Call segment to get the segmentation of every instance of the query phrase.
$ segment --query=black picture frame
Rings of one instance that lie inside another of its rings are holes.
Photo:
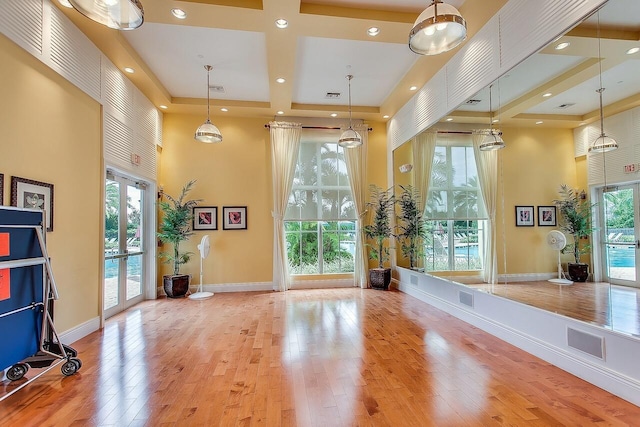
[[[515,206],[516,226],[521,227],[531,227],[535,226],[534,210],[534,206]]]
[[[11,178],[11,206],[26,208],[41,209],[45,211],[45,218],[46,230],[50,232],[53,231],[54,217],[54,184],[13,176]]]
[[[224,206],[222,212],[222,222],[223,230],[247,230],[247,206]]]
[[[538,226],[557,226],[557,217],[556,206],[538,206]]]
[[[193,208],[193,230],[197,231],[200,230],[218,230],[217,206],[198,206]]]

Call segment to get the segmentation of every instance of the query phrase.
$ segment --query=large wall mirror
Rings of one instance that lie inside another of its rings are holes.
[[[422,250],[416,260],[411,260],[399,241],[395,243],[397,266],[435,275],[488,292],[626,334],[640,337],[640,125],[640,4],[635,0],[611,0],[597,12],[473,96],[434,126],[401,145],[393,153],[393,179],[397,198],[408,187],[418,195],[425,220]],[[562,200],[561,185],[572,191],[579,205],[591,206],[594,231],[579,239],[580,262],[588,264],[588,281],[569,284],[548,279],[568,279],[568,263],[576,263],[572,250],[559,254],[562,271],[558,272],[558,235],[551,230],[563,231],[567,245],[574,242],[572,235],[562,228],[562,214],[553,201]],[[497,159],[495,171],[478,167],[473,145],[483,138],[488,129],[500,129],[506,148],[494,152]],[[597,89],[606,88],[602,94],[605,133],[618,141],[618,149],[604,153],[588,152],[589,147],[600,134],[600,95]],[[486,254],[492,250],[489,241],[495,245],[495,283],[487,283]],[[497,180],[490,186],[481,175],[492,176]],[[485,194],[494,193],[493,201],[485,201]]]

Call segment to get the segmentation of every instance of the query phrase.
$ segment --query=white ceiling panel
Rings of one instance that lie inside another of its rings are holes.
[[[363,106],[378,106],[384,101],[400,79],[418,58],[403,44],[386,43],[311,37],[302,37],[298,39],[297,52],[296,74],[293,98],[293,102],[312,104],[344,105],[347,99],[348,83],[346,77],[349,73],[354,76],[351,84],[352,90],[352,104]],[[326,92],[337,92],[342,93],[341,99],[325,99]]]

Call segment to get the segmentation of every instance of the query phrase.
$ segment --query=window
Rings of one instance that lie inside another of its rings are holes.
[[[425,252],[426,256],[425,267],[426,271],[443,271],[478,270],[482,269],[483,254],[487,216],[479,186],[474,154],[470,136],[455,134],[438,135],[426,208],[425,223],[427,233]]]
[[[348,273],[354,271],[355,238],[356,234],[356,216],[347,173],[343,149],[337,145],[338,133],[325,131],[303,131],[298,160],[291,194],[285,217],[285,230],[288,260],[291,274],[315,274]]]

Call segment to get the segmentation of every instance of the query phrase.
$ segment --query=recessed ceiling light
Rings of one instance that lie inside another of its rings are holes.
[[[548,92],[542,95],[544,97],[548,97],[552,96],[552,93]]]
[[[58,0],[61,5],[67,8],[73,8],[73,7],[69,1],[67,0]]]
[[[625,53],[629,55],[634,54],[640,51],[640,47],[633,47],[626,51],[627,52]]]
[[[387,119],[391,116],[388,115],[385,115],[384,114],[383,119]]]
[[[453,120],[453,118],[450,117],[445,120],[448,122],[454,121]]]
[[[537,125],[545,123],[542,121],[537,121],[535,124]]]
[[[278,111],[277,114],[279,115],[283,115],[284,113],[284,111]]]
[[[132,74],[136,71],[133,68],[129,67],[125,67],[123,70],[128,73],[131,74]]]
[[[173,16],[179,19],[185,19],[187,15],[185,11],[179,8],[174,8],[170,10]]]
[[[411,91],[413,91],[417,90],[417,86],[412,86],[408,89]]]
[[[221,107],[221,111],[224,112],[228,112],[228,109],[223,107],[222,109]]]
[[[276,79],[276,82],[281,83],[285,83],[286,80],[284,78],[280,77]]]
[[[367,30],[367,34],[370,36],[377,36],[380,32],[380,28],[376,27],[371,27]]]
[[[167,109],[168,107],[165,105],[160,105],[159,108],[163,109]]]
[[[275,24],[277,27],[282,29],[287,28],[288,24],[288,21],[284,19],[280,18],[275,21]]]
[[[557,50],[562,50],[570,46],[570,43],[568,42],[561,42],[563,43],[559,43],[555,48]]]
[[[499,121],[499,119],[495,118],[497,119],[493,119],[492,122],[493,123],[498,123]]]
[[[333,117],[337,117],[338,114],[336,113],[331,113],[330,116]]]

